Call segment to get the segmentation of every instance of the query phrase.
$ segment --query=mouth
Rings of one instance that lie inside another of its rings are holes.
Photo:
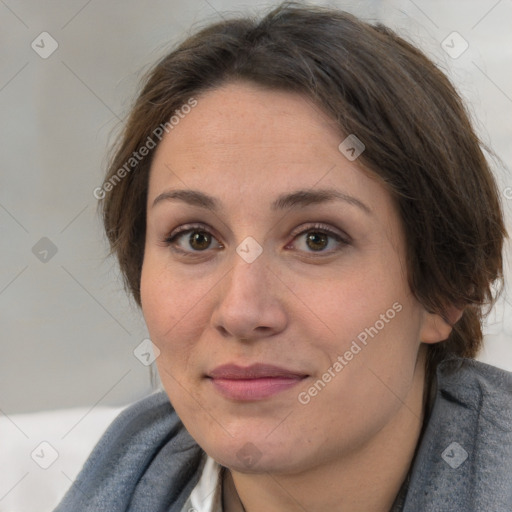
[[[291,370],[273,365],[263,364],[254,364],[248,367],[244,367],[233,364],[228,364],[217,367],[206,376],[211,382],[216,391],[226,398],[238,401],[251,401],[262,400],[289,389],[295,386],[309,376],[303,372]]]

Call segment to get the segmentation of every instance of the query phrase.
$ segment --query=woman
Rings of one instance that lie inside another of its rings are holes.
[[[460,99],[447,79],[423,54],[382,25],[371,26],[341,11],[285,4],[260,20],[236,19],[215,24],[192,36],[155,66],[135,104],[98,197],[102,198],[105,228],[131,293],[142,309],[155,350],[157,367],[165,392],[156,393],[124,411],[109,428],[57,511],[371,511],[512,511],[512,377],[508,373],[473,360],[482,344],[481,322],[485,306],[494,303],[491,287],[502,278],[502,244],[506,235],[496,186]]]

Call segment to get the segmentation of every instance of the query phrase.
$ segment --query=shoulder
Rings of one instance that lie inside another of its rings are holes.
[[[157,392],[129,406],[118,415],[108,428],[92,452],[74,483],[55,512],[105,510],[114,511],[137,510],[139,505],[152,507],[151,510],[161,510],[163,506],[168,507],[185,501],[199,475],[203,452],[186,430],[170,402],[165,392]],[[84,496],[88,497],[85,504]]]
[[[108,457],[110,461],[133,457],[137,454],[129,454],[128,447],[136,446],[139,453],[156,450],[162,442],[173,442],[177,444],[194,444],[193,440],[187,434],[179,418],[166,395],[163,391],[148,396],[130,405],[119,414],[107,429],[92,453],[88,461],[89,466]]]
[[[173,407],[164,391],[159,391],[143,398],[124,409],[115,419],[111,424],[105,433],[102,439],[104,443],[110,441],[114,442],[121,437],[125,439],[139,436],[144,433],[151,432],[157,433],[161,431],[173,430],[181,426],[181,422]]]
[[[437,385],[439,398],[450,402],[461,407],[468,408],[478,414],[491,425],[503,431],[512,432],[512,373],[501,369],[475,360],[462,358],[454,358],[442,362],[437,369]]]
[[[455,358],[441,362],[438,369],[434,404],[418,447],[411,473],[411,480],[404,511],[445,512],[475,512],[485,510],[496,512],[507,512],[512,510],[512,373],[474,360]]]

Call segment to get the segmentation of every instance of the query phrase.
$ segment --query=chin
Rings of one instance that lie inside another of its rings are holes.
[[[251,436],[247,435],[243,438],[225,440],[223,443],[216,442],[206,443],[202,446],[206,453],[222,465],[234,471],[250,474],[267,473],[289,473],[300,472],[303,465],[297,458],[297,442],[290,442],[289,438],[286,445],[284,440],[277,439],[272,443],[262,440],[258,440],[258,436]]]

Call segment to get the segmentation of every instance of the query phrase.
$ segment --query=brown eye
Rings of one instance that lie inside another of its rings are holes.
[[[350,238],[342,236],[325,225],[317,223],[317,224],[299,228],[292,233],[294,240],[292,245],[294,249],[304,253],[316,256],[328,256],[342,249],[350,244]]]
[[[201,225],[193,225],[190,224],[181,226],[178,230],[176,230],[169,236],[164,239],[165,243],[173,250],[179,253],[193,256],[201,252],[205,252],[211,249],[221,249],[223,248],[222,244],[218,242],[217,238],[204,227]]]
[[[307,246],[314,251],[319,251],[324,250],[327,246],[329,241],[329,237],[325,233],[317,232],[311,232],[307,235],[306,242]]]
[[[196,250],[201,251],[207,249],[211,244],[212,240],[212,236],[208,233],[200,231],[192,231],[189,237],[189,241],[190,247]]]

